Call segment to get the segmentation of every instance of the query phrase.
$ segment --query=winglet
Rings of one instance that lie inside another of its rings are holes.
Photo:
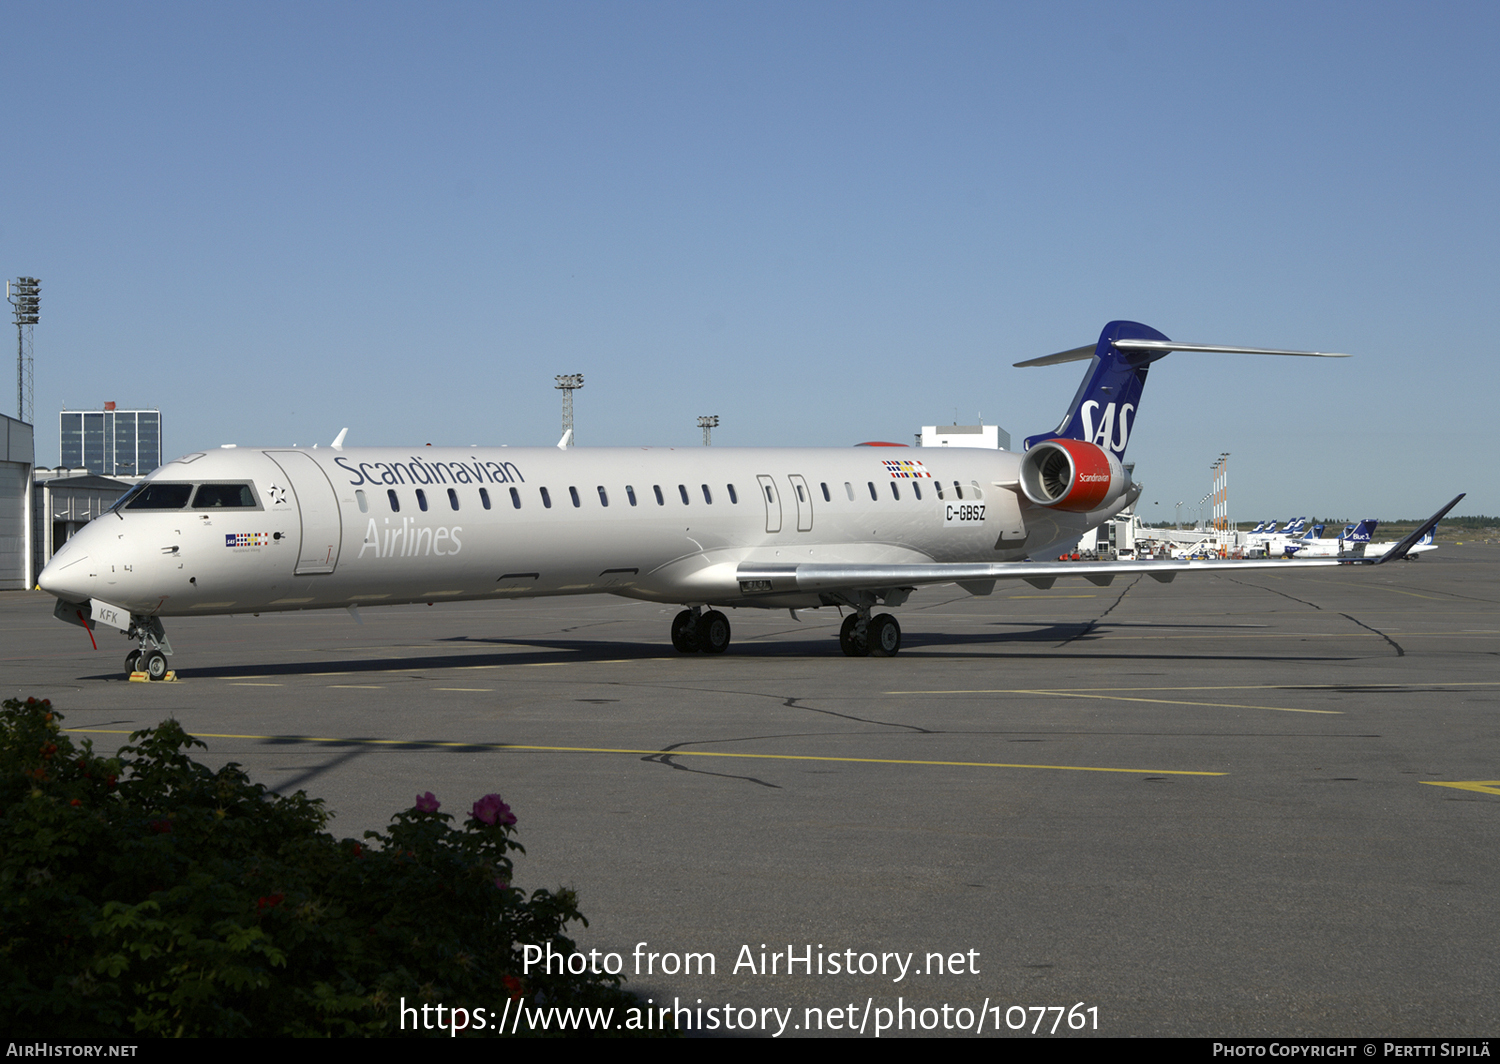
[[[1404,558],[1410,550],[1414,546],[1426,535],[1431,532],[1442,518],[1465,497],[1467,493],[1461,493],[1411,533],[1378,558],[1368,560],[1367,564],[1382,564],[1388,561]]]
[[[337,436],[331,445],[334,450],[342,450],[343,443],[348,431],[348,427],[344,427]]]

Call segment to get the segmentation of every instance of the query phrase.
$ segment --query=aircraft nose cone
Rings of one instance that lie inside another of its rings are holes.
[[[38,578],[38,585],[45,591],[67,601],[78,602],[86,601],[92,597],[96,578],[88,561],[89,555],[81,546],[71,541],[59,550],[44,568]]]

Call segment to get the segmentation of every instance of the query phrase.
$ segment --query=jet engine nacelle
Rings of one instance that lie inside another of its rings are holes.
[[[1065,438],[1054,438],[1033,444],[1021,460],[1020,483],[1025,496],[1034,504],[1069,512],[1085,513],[1101,509],[1116,501],[1129,487],[1129,479],[1120,462],[1114,455],[1093,443]]]

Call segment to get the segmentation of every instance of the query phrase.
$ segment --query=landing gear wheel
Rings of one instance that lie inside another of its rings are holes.
[[[697,626],[697,641],[699,649],[705,653],[717,654],[722,653],[728,648],[731,640],[730,625],[726,616],[720,611],[709,611],[699,618]]]
[[[861,638],[857,632],[859,618],[857,614],[851,614],[844,620],[840,633],[840,645],[845,655],[853,657],[863,657],[870,655],[870,648],[868,636]]]
[[[877,656],[894,657],[899,651],[901,644],[901,633],[899,624],[894,616],[889,614],[880,614],[872,620],[869,627],[869,640],[870,652]]]
[[[156,649],[146,653],[140,662],[142,670],[146,672],[151,681],[163,680],[168,672],[168,663],[164,654]]]
[[[139,663],[142,655],[140,650],[135,650],[127,654],[125,661],[125,669],[128,674],[135,672],[140,668]]]
[[[684,609],[675,617],[671,627],[671,640],[675,649],[683,653],[695,653],[699,648],[696,627],[696,620],[692,611]]]

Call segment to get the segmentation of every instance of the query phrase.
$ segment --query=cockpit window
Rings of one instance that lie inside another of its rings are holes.
[[[193,509],[215,508],[253,508],[257,505],[249,484],[204,484],[199,486],[193,501]]]
[[[192,492],[193,485],[188,483],[173,483],[151,482],[142,485],[138,492],[134,493],[124,508],[132,510],[170,510],[184,508]]]

